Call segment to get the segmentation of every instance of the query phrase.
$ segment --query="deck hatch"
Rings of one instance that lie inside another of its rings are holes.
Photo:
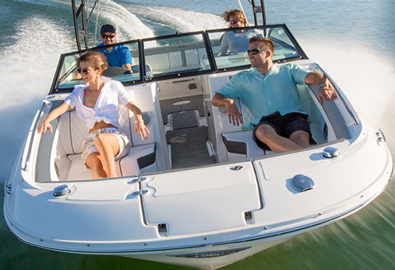
[[[146,221],[148,226],[158,226],[158,224],[166,224],[167,233],[168,237],[190,234],[205,233],[209,234],[225,229],[243,227],[249,224],[252,220],[247,213],[261,209],[261,203],[257,181],[251,162],[246,161],[235,164],[227,164],[187,170],[180,170],[156,175],[141,183],[141,189],[151,191],[141,197]],[[231,170],[235,165],[240,166],[239,170]]]

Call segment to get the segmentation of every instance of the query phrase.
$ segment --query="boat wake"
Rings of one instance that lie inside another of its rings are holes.
[[[0,156],[0,178],[2,182],[7,178],[14,160],[34,116],[36,110],[42,101],[43,96],[47,94],[53,78],[53,73],[56,68],[59,57],[61,51],[69,51],[74,50],[72,39],[70,37],[70,33],[61,26],[50,20],[38,16],[28,18],[15,27],[19,30],[15,33],[16,43],[10,46],[6,47],[1,51],[0,56],[2,60],[2,65],[0,65],[0,74],[2,74],[2,90],[0,94],[0,99],[3,101],[0,110],[0,126],[2,126],[0,145],[3,153],[8,153]],[[40,32],[37,34],[37,25],[40,25]]]
[[[355,44],[340,43],[328,45],[327,43],[321,43],[317,40],[300,38],[301,44],[309,53],[310,58],[320,63],[323,69],[336,78],[336,83],[346,92],[349,99],[352,100],[354,107],[363,113],[376,128],[381,128],[387,136],[388,144],[395,144],[394,140],[387,135],[391,134],[395,134],[395,129],[390,121],[395,118],[395,111],[393,110],[394,98],[393,92],[395,88],[395,68],[389,60],[369,49]]]
[[[118,41],[151,37],[155,36],[155,35],[152,29],[141,21],[137,16],[130,12],[124,7],[114,2],[109,0],[101,1],[100,8],[100,16],[103,21],[103,24],[108,23],[113,25],[117,30],[117,37]]]
[[[186,10],[179,8],[161,7],[157,6],[137,5],[125,5],[129,10],[140,17],[154,25],[158,25],[169,28],[173,29],[179,32],[187,32],[218,28],[226,28],[227,26],[222,17],[212,14]]]

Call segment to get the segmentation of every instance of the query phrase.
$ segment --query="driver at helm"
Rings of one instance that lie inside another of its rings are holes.
[[[103,53],[107,60],[109,66],[121,67],[127,70],[131,71],[132,59],[130,51],[127,46],[122,45],[117,46],[96,50],[99,52]],[[116,31],[114,27],[110,24],[106,24],[101,27],[101,38],[103,42],[96,47],[103,47],[101,46],[111,45],[116,43],[115,38],[116,40]]]

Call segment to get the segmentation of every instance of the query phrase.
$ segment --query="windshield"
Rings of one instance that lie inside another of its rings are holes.
[[[121,67],[111,66],[102,74],[125,84],[142,83],[146,81],[158,80],[227,71],[229,70],[249,68],[250,64],[247,53],[249,39],[254,36],[262,36],[270,38],[274,45],[273,61],[279,61],[284,62],[302,58],[307,58],[284,24],[283,25],[251,27],[236,29],[211,30],[202,32],[179,34],[169,36],[130,41],[104,47],[108,49],[119,46],[126,46],[130,51],[132,58],[132,72]],[[71,91],[75,85],[83,83],[77,71],[77,60],[83,52],[76,52],[62,55],[59,65],[58,70],[51,93],[60,91],[65,92]]]

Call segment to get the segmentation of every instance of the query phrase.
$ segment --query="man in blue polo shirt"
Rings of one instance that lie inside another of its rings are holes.
[[[229,122],[239,126],[242,122],[241,115],[233,100],[239,98],[255,118],[241,127],[245,130],[253,130],[253,138],[259,147],[277,152],[283,152],[300,149],[310,146],[310,128],[307,120],[307,116],[303,111],[296,84],[317,84],[319,88],[318,98],[321,103],[325,100],[332,100],[337,97],[326,77],[320,73],[306,71],[299,66],[293,63],[281,65],[274,64],[272,60],[274,49],[272,41],[264,37],[254,37],[249,40],[249,48],[248,53],[251,64],[251,69],[238,73],[232,77],[231,81],[216,93],[212,100],[212,106],[225,106],[229,117]]]
[[[132,59],[130,51],[127,46],[122,45],[116,46],[104,49],[105,48],[96,51],[103,53],[106,57],[109,66],[113,66],[122,67],[127,70],[131,71]],[[101,38],[103,42],[96,47],[115,44],[116,34],[116,29],[111,25],[107,24],[102,26],[101,31]]]

